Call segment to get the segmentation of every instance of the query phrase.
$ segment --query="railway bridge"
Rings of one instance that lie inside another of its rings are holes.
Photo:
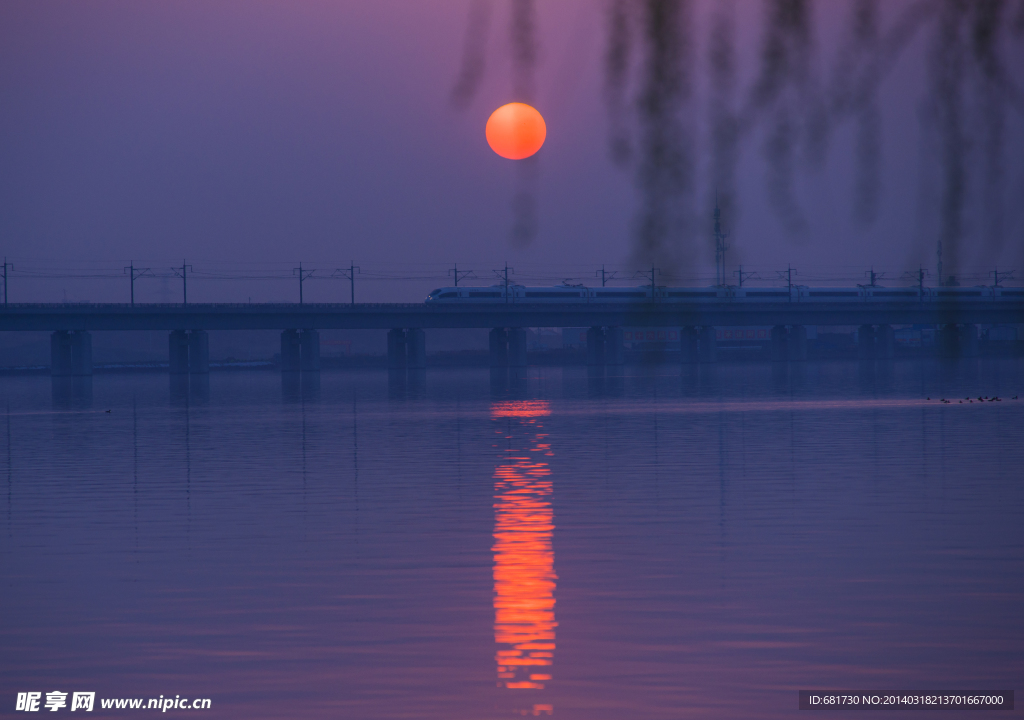
[[[526,327],[587,327],[588,364],[622,364],[624,327],[678,328],[683,362],[713,362],[716,356],[715,327],[770,325],[773,360],[801,360],[806,358],[806,326],[858,326],[859,351],[863,359],[892,357],[894,346],[893,324],[928,324],[940,328],[940,342],[946,355],[976,355],[979,324],[1024,323],[1024,300],[1002,298],[967,301],[915,300],[848,302],[751,301],[596,303],[534,303],[410,304],[390,303],[368,304],[12,304],[0,307],[0,331],[51,331],[51,371],[55,376],[92,374],[91,331],[168,330],[169,366],[171,374],[200,374],[209,372],[209,330],[280,329],[282,370],[316,372],[320,366],[319,330],[331,329],[378,329],[387,331],[390,368],[424,368],[426,356],[426,332],[433,328],[489,328],[491,366],[523,367],[526,363]]]

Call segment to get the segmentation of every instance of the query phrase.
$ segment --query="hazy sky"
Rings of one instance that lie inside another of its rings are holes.
[[[18,272],[92,268],[103,274],[133,261],[163,273],[183,257],[201,272],[288,273],[300,260],[321,275],[352,261],[361,266],[360,300],[416,300],[442,280],[381,282],[374,275],[441,275],[454,261],[485,279],[506,260],[523,275],[583,276],[603,264],[623,269],[630,257],[638,209],[633,171],[614,167],[609,158],[603,97],[604,3],[582,0],[538,3],[537,105],[548,123],[548,140],[537,159],[538,234],[525,248],[510,242],[516,167],[488,150],[483,127],[491,110],[513,99],[507,1],[494,0],[484,79],[469,108],[455,109],[449,99],[461,62],[469,1],[135,2],[86,1],[69,3],[6,0],[0,7],[0,234],[4,254],[13,259],[12,300],[125,300],[127,281],[19,277]],[[931,209],[922,200],[922,158],[930,153],[918,130],[927,43],[920,39],[910,46],[882,87],[883,139],[882,205],[876,223],[865,229],[852,222],[852,128],[835,130],[824,167],[800,172],[797,191],[809,225],[803,234],[788,230],[765,198],[762,140],[756,131],[741,144],[739,217],[726,218],[738,260],[767,277],[790,262],[811,275],[842,271],[852,276],[872,265],[894,272],[934,260],[934,247],[921,231]],[[292,299],[297,293],[292,281],[215,281],[196,278],[189,300]],[[741,96],[754,73],[764,9],[762,2],[738,0]],[[1010,111],[1006,194],[1024,197],[1019,114]],[[1008,240],[998,261],[1019,270],[1024,233],[1020,203],[1010,202],[1006,218]],[[818,21],[823,80],[847,5],[837,0]],[[139,280],[140,300],[179,299],[178,280]],[[699,78],[706,57],[706,4],[696,4],[693,54]],[[709,222],[713,192],[706,167],[698,163],[695,209]],[[348,300],[348,287],[338,282],[310,282],[306,300]],[[692,106],[698,128],[704,114],[701,79]],[[693,273],[711,274],[711,254],[703,251]],[[977,233],[981,219],[968,212],[967,231]],[[695,136],[699,152],[707,142],[699,130]]]

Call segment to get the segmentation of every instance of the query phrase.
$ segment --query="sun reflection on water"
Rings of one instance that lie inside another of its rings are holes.
[[[552,541],[554,522],[551,498],[553,489],[547,457],[553,455],[540,419],[550,414],[548,403],[543,401],[497,402],[492,407],[492,418],[505,421],[497,431],[504,438],[502,459],[495,471],[494,592],[496,659],[498,686],[510,689],[543,689],[552,678],[555,643],[555,597],[556,579]],[[534,705],[534,715],[552,712],[549,705]]]

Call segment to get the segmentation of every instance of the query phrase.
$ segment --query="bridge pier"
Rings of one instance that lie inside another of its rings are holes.
[[[425,331],[420,328],[411,328],[406,331],[407,366],[411,370],[422,370],[426,368],[426,356]]]
[[[204,374],[209,374],[209,341],[208,332],[201,330],[193,330],[189,332],[182,330],[174,330],[169,335],[169,371],[171,375]]]
[[[413,398],[422,398],[426,389],[426,372],[425,368],[414,368],[410,367],[407,372],[407,383],[408,397]]]
[[[873,360],[875,357],[875,331],[873,325],[861,325],[858,330],[858,358],[861,360]]]
[[[489,342],[490,364],[491,368],[507,368],[509,361],[509,352],[508,333],[505,328],[493,328],[489,334]]]
[[[608,327],[605,331],[605,360],[608,365],[624,365],[624,330],[620,327]]]
[[[783,362],[787,360],[789,356],[788,335],[786,326],[782,325],[772,326],[770,343],[771,351],[771,360],[774,362]]]
[[[425,331],[420,328],[411,328],[407,330],[402,328],[395,328],[388,331],[387,339],[388,359],[388,369],[394,371],[401,371],[405,370],[416,371],[424,370],[426,366],[426,356]]]
[[[681,359],[682,363],[686,364],[697,363],[699,360],[699,331],[697,327],[691,326],[685,326],[680,329],[680,339]]]
[[[969,358],[978,356],[979,348],[979,343],[977,326],[973,324],[958,325],[954,324],[946,324],[939,327],[937,334],[937,343],[940,349],[941,356],[948,358]]]
[[[191,374],[209,374],[209,337],[207,332],[202,330],[192,330],[188,335],[188,372]]]
[[[875,354],[878,360],[890,360],[894,358],[895,352],[895,332],[891,325],[879,325],[875,330]]]
[[[189,350],[188,335],[185,330],[176,330],[169,333],[168,337],[169,349],[169,373],[173,375],[183,375],[188,374],[189,368]]]
[[[399,328],[395,328],[388,331],[387,338],[388,366],[389,370],[404,370],[407,366],[407,360],[406,333],[404,329]]]
[[[588,329],[586,335],[586,344],[587,366],[600,366],[605,364],[605,336],[603,327],[595,326]]]
[[[807,357],[807,333],[806,326],[802,325],[794,325],[789,327],[787,342],[787,350],[788,360],[793,361],[806,361]]]
[[[51,377],[87,377],[93,374],[91,335],[88,331],[56,331],[51,334]]]
[[[74,331],[71,334],[71,375],[78,377],[93,376],[93,367],[91,334],[86,331]]]
[[[69,331],[56,331],[51,333],[51,376],[56,377],[67,377],[72,375],[72,354],[71,337]]]
[[[699,334],[699,361],[702,363],[715,363],[717,360],[717,348],[716,331],[713,326],[701,326]]]
[[[300,349],[301,339],[298,330],[291,329],[287,329],[281,332],[281,368],[282,372],[299,372],[301,368],[300,363]]]
[[[508,346],[508,363],[511,368],[525,368],[527,365],[527,333],[525,328],[510,328],[507,330]]]
[[[91,377],[52,376],[51,381],[51,397],[54,409],[61,410],[86,410],[92,408],[93,394],[93,385]]]
[[[965,324],[960,327],[960,346],[961,356],[967,358],[973,358],[978,357],[979,351],[979,333],[976,325],[972,324]]]
[[[939,327],[936,336],[937,344],[939,348],[941,356],[947,358],[957,358],[960,354],[960,344],[959,327],[955,324],[946,324]]]
[[[320,340],[319,331],[312,329],[305,329],[301,331],[299,344],[300,354],[300,370],[305,373],[312,372],[319,372],[321,368],[320,345]]]

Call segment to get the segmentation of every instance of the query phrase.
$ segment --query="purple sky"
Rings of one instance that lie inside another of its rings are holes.
[[[580,0],[540,3],[536,104],[548,123],[548,139],[538,158],[538,236],[524,249],[509,242],[516,168],[487,149],[483,128],[492,109],[513,99],[506,2],[495,2],[484,82],[467,110],[455,110],[448,100],[460,63],[469,2],[276,2],[148,3],[93,1],[60,4],[7,0],[0,9],[0,230],[4,252],[15,262],[12,300],[115,300],[124,299],[127,282],[18,277],[17,273],[49,268],[118,270],[130,261],[162,271],[184,257],[199,271],[288,273],[298,260],[324,274],[353,260],[364,269],[358,296],[364,300],[415,300],[444,280],[382,282],[373,275],[443,274],[453,261],[487,279],[506,260],[524,275],[589,277],[601,264],[624,269],[630,254],[638,208],[633,173],[613,167],[607,153],[607,125],[602,96],[603,4]],[[925,42],[913,43],[883,87],[883,202],[875,225],[861,230],[852,223],[852,129],[844,125],[833,134],[826,166],[801,172],[797,190],[810,227],[802,236],[788,231],[766,200],[762,140],[757,131],[742,144],[739,217],[727,218],[737,258],[766,278],[790,262],[812,276],[844,273],[853,278],[872,265],[895,274],[920,262],[933,266],[934,250],[926,226],[931,210],[920,202],[923,146],[918,130]],[[291,300],[296,293],[291,281],[196,281],[189,300]],[[749,86],[760,44],[761,2],[739,0],[742,88]],[[1022,210],[1010,202],[1002,258],[974,258],[977,265],[1021,266]],[[702,115],[707,2],[695,7],[699,83],[693,112]],[[178,282],[140,280],[140,300],[178,300]],[[325,282],[307,284],[307,300],[348,300],[347,285]],[[818,22],[825,64],[846,4]],[[714,192],[703,164],[697,168],[697,210],[704,211]],[[1020,115],[1010,111],[1008,154],[1020,157]],[[1009,162],[1007,195],[1022,195],[1022,163]],[[710,252],[693,274],[712,274]],[[968,233],[979,232],[977,211],[967,217]]]

